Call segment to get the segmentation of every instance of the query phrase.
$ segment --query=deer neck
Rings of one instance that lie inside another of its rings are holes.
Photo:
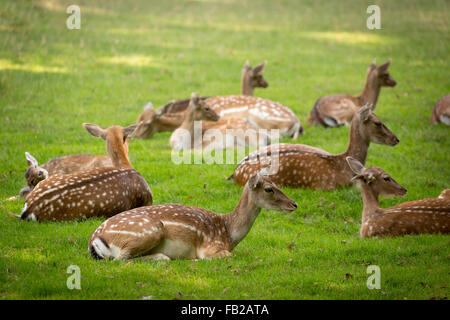
[[[369,219],[374,218],[376,218],[379,214],[379,213],[377,209],[379,209],[379,205],[378,194],[372,187],[361,181],[360,185],[363,202],[363,208],[362,221],[363,223]]]
[[[187,130],[192,134],[194,130],[195,115],[190,106],[188,110],[187,109],[183,120],[183,121],[180,127],[181,128]]]
[[[251,85],[250,83],[250,79],[247,71],[243,71],[242,73],[241,84],[241,93],[242,95],[253,96],[254,94],[254,89]]]
[[[123,141],[114,141],[112,142],[108,142],[107,150],[110,157],[113,165],[114,167],[123,168],[128,168],[133,169],[133,167],[130,162],[128,156],[128,152],[127,148],[124,143],[121,142]],[[120,140],[122,139],[117,139]]]
[[[371,77],[371,74],[369,74],[366,79],[365,85],[362,92],[359,96],[360,101],[361,105],[370,104],[373,111],[375,109],[378,99],[380,93],[381,87],[377,81]]]
[[[345,159],[348,155],[360,161],[364,166],[367,156],[368,150],[370,143],[370,138],[366,137],[361,134],[360,126],[361,125],[359,120],[356,115],[353,119],[350,131],[350,139],[347,151],[341,155],[344,162],[346,161]]]
[[[231,248],[236,247],[239,243],[248,233],[261,210],[261,208],[257,206],[255,201],[250,197],[248,190],[248,186],[246,186],[239,202],[235,209],[229,214],[224,216],[225,222],[226,227],[230,236],[231,242]]]

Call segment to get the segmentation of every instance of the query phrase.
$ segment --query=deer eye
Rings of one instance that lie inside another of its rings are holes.
[[[374,123],[378,126],[381,126],[383,124],[380,122],[376,122]]]
[[[274,193],[274,190],[273,189],[269,187],[270,188],[265,188],[265,192],[270,193]]]
[[[390,179],[390,177],[384,177],[384,179],[383,177],[384,181],[389,181]]]

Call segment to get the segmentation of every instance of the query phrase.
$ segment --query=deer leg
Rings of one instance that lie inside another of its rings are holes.
[[[170,257],[167,256],[161,253],[155,253],[157,254],[153,254],[141,257],[142,260],[149,260],[160,261],[164,261],[171,260]]]

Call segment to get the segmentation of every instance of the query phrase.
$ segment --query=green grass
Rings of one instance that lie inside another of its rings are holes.
[[[381,6],[382,30],[366,30],[366,9],[373,1],[166,1],[77,1],[81,8],[82,21],[81,30],[68,30],[65,26],[67,1],[0,1],[0,200],[15,195],[24,184],[25,151],[29,151],[42,163],[53,157],[78,153],[105,153],[104,142],[91,137],[81,126],[82,121],[106,127],[114,124],[129,125],[135,121],[147,100],[158,106],[176,98],[187,98],[193,92],[203,95],[221,95],[239,93],[241,67],[247,58],[254,64],[268,60],[264,74],[270,85],[268,89],[256,91],[256,95],[281,102],[294,110],[306,129],[306,134],[298,141],[338,153],[346,149],[348,141],[348,127],[330,130],[306,125],[307,116],[318,96],[334,93],[358,93],[362,88],[367,67],[374,58],[380,63],[392,57],[391,74],[398,82],[397,87],[382,89],[376,113],[402,141],[395,148],[371,145],[367,164],[382,167],[409,191],[404,198],[381,198],[381,206],[388,207],[404,201],[437,196],[450,182],[450,150],[449,127],[429,125],[430,112],[438,98],[450,91],[450,34],[449,1],[374,1]],[[359,232],[362,204],[359,189],[351,188],[327,192],[284,188],[285,192],[299,203],[299,208],[291,214],[263,210],[250,233],[228,259],[195,262],[189,261],[152,262],[146,261],[113,262],[95,261],[87,254],[88,237],[103,220],[99,219],[66,223],[30,223],[13,219],[7,212],[20,213],[23,201],[0,201],[0,299],[139,299],[145,295],[158,299],[358,299],[421,299],[449,297],[450,243],[447,235],[406,236],[394,239],[360,239]],[[233,172],[234,165],[175,165],[170,162],[169,132],[147,140],[134,140],[130,146],[131,162],[151,186],[156,204],[174,202],[202,207],[218,212],[232,211],[243,189],[223,179]],[[366,268],[370,263],[380,266],[382,275],[381,290],[368,290]],[[73,264],[81,268],[81,290],[68,290],[66,269]]]

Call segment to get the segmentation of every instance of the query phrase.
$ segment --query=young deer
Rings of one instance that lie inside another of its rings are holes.
[[[241,95],[254,96],[254,88],[267,88],[269,85],[267,81],[263,78],[262,72],[266,64],[266,61],[257,66],[253,68],[249,65],[249,61],[247,60],[242,70],[241,83]]]
[[[199,145],[203,147],[203,142],[202,142],[204,131],[200,132],[195,132],[195,121],[205,120],[214,121],[218,121],[219,116],[196,95],[193,93],[183,122],[180,127],[173,132],[170,138],[170,144],[172,149],[180,151],[183,150],[189,150]]]
[[[376,116],[369,107],[365,106],[359,110],[353,119],[350,131],[350,139],[347,151],[337,155],[331,155],[322,150],[303,145],[287,144],[272,145],[253,152],[242,160],[231,177],[240,185],[244,185],[250,176],[265,167],[272,166],[270,178],[279,185],[295,187],[330,190],[350,185],[353,174],[346,161],[346,156],[351,156],[365,163],[370,142],[392,146],[398,144],[399,140]],[[270,162],[274,156],[278,164]]]
[[[139,125],[134,135],[135,138],[146,138],[150,137],[155,133],[160,132],[173,131],[179,127],[180,127],[184,119],[185,112],[189,105],[190,99],[184,99],[171,102],[156,111],[153,108],[151,103],[147,104],[136,122]],[[252,95],[253,97],[254,89],[259,87],[264,88],[268,88],[268,82],[263,78],[262,71],[266,63],[265,62],[253,68],[249,66],[248,60],[242,69],[241,86],[241,95]],[[209,97],[201,97],[200,99],[204,100]]]
[[[315,124],[327,127],[334,127],[350,123],[353,116],[362,106],[368,104],[375,110],[380,92],[382,86],[394,87],[397,83],[389,74],[387,70],[392,60],[388,60],[386,63],[380,66],[376,66],[374,61],[369,67],[367,73],[365,85],[361,94],[354,96],[346,94],[340,94],[325,96],[318,99],[313,108],[307,122],[311,125]]]
[[[144,108],[144,110],[139,117],[137,121],[138,126],[134,134],[134,138],[146,138],[150,137],[155,133],[159,132],[174,131],[176,128],[180,127],[184,119],[186,109],[179,111],[173,111],[180,107],[176,105],[176,102],[169,103],[155,111],[150,101]],[[190,99],[188,99],[186,104],[189,104]]]
[[[283,193],[277,186],[266,177],[254,174],[249,180],[244,189],[240,200],[236,208],[230,214],[218,214],[204,209],[178,204],[167,204],[137,208],[117,215],[107,220],[96,229],[91,235],[88,248],[92,256],[97,259],[129,259],[141,256],[154,260],[185,259],[205,259],[218,258],[230,255],[232,250],[243,240],[250,230],[261,209],[292,211],[297,208],[297,204]]]
[[[87,131],[94,136],[106,140],[106,148],[114,167],[107,167],[93,168],[70,174],[55,174],[40,182],[27,197],[20,219],[42,221],[47,220],[60,221],[101,216],[109,217],[123,211],[142,206],[152,204],[152,193],[146,181],[138,172],[133,169],[128,156],[128,139],[136,128],[136,124],[125,128],[118,126],[113,126],[104,130],[94,124],[83,124]]]
[[[379,207],[378,196],[402,196],[406,194],[407,190],[399,184],[379,167],[373,167],[365,168],[361,162],[351,157],[347,157],[349,166],[356,176],[352,179],[360,181],[362,198],[364,206],[362,216],[362,225],[360,231],[361,237],[388,236],[399,236],[409,234],[436,233],[450,233],[450,198],[439,198],[425,199],[407,202],[397,205],[391,208],[385,209]]]
[[[435,124],[442,123],[448,126],[450,126],[450,94],[449,94],[440,98],[436,104],[432,112],[431,118],[430,120],[432,124]]]
[[[37,160],[32,155],[27,152],[25,152],[26,159],[28,164],[28,167],[25,172],[25,177],[27,185],[20,190],[19,198],[25,198],[34,188],[39,182],[57,173],[68,174],[92,168],[103,167],[112,167],[113,165],[111,159],[104,155],[96,155],[82,154],[70,155],[51,159],[39,167]]]
[[[304,132],[300,122],[293,112],[288,108],[276,102],[243,94],[238,95],[211,97],[202,97],[201,99],[224,120],[233,118],[243,120],[248,122],[255,127],[269,130],[272,129],[279,129],[282,136],[289,136],[295,139]],[[172,102],[164,107],[170,106],[169,111],[161,115],[158,121],[163,121],[172,125],[174,130],[178,120],[179,127],[183,121],[186,110],[190,100],[186,99]],[[256,85],[264,85],[265,81],[261,74],[264,63],[246,72],[246,66],[244,66],[242,83],[244,88],[252,88]],[[138,121],[140,128],[139,127],[138,137],[146,137],[151,134],[146,132],[156,132],[161,129],[147,129],[153,126],[158,128],[163,127],[159,124],[152,125],[150,120],[146,120],[148,116],[141,115]],[[251,89],[245,89],[246,93]],[[148,111],[147,114],[152,114]]]

